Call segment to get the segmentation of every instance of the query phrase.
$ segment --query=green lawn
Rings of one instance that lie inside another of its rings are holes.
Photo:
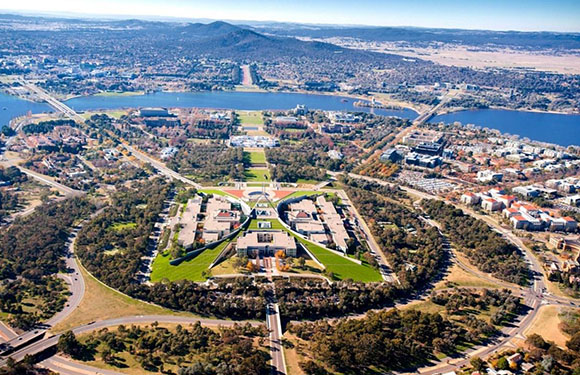
[[[246,169],[244,173],[245,177],[245,181],[250,182],[268,182],[271,180],[270,171],[266,168],[248,168],[250,169]]]
[[[242,112],[238,114],[241,125],[263,125],[263,120],[261,112]]]
[[[248,227],[249,230],[257,230],[258,228],[258,222],[270,222],[271,224],[271,228],[269,229],[280,230],[286,230],[280,222],[279,220],[275,219],[256,219],[251,221]]]
[[[233,239],[227,240],[212,249],[207,249],[193,259],[183,262],[178,265],[174,266],[169,263],[171,259],[169,254],[159,254],[154,261],[151,276],[151,282],[158,282],[165,278],[171,281],[185,280],[200,281],[206,281],[202,274],[203,271],[207,270],[210,265],[227,245],[238,237],[237,236]]]
[[[290,194],[282,199],[283,200],[285,200],[302,196],[310,196],[318,194],[322,194],[324,192],[318,191],[297,191],[295,192]]]
[[[244,153],[249,154],[250,162],[253,164],[264,164],[266,163],[266,159],[265,152],[263,151],[252,151],[250,152],[246,152]]]
[[[348,279],[365,282],[374,282],[383,281],[379,271],[374,269],[368,265],[364,263],[360,265],[321,247],[309,241],[307,241],[294,235],[301,243],[305,245],[314,256],[325,266],[328,271],[333,272],[336,278],[341,280]]]
[[[221,190],[215,189],[201,189],[200,192],[207,194],[219,195],[224,196],[232,197],[238,199],[240,198],[228,193]]]

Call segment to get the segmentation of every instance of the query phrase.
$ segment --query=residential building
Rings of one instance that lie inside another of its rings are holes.
[[[475,205],[480,203],[481,199],[479,196],[473,193],[469,192],[467,192],[462,195],[460,199],[462,203],[466,204],[467,205]]]
[[[478,171],[476,180],[483,183],[486,183],[494,181],[501,181],[503,178],[503,174],[498,172],[496,172],[489,170],[485,170],[481,171]]]
[[[491,212],[500,210],[502,207],[502,203],[492,198],[486,198],[482,200],[481,205],[484,210]]]

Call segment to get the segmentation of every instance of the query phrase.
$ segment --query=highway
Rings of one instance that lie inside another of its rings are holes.
[[[270,282],[271,288],[265,295],[266,303],[266,321],[269,332],[270,352],[271,357],[272,375],[284,375],[287,373],[285,359],[283,351],[282,340],[283,331],[281,325],[281,315],[277,301],[275,284],[272,280],[272,276],[278,275],[278,271],[276,268],[276,261],[271,257],[259,257],[255,259],[258,262],[263,259],[264,270],[267,278]]]
[[[281,338],[282,336],[282,332],[279,308],[278,304],[272,301],[267,303],[266,315],[267,325],[270,332],[270,353],[272,358],[271,362],[272,366],[272,374],[275,375],[286,374],[286,367]]]
[[[149,324],[154,322],[165,323],[172,323],[185,325],[199,322],[204,325],[223,326],[232,326],[237,323],[242,323],[238,321],[212,319],[194,318],[165,315],[135,315],[89,323],[72,329],[73,333],[77,335],[112,326],[138,324]],[[26,355],[33,355],[41,353],[57,344],[60,334],[50,336],[46,337],[34,343],[14,352],[9,356],[18,361],[23,360]],[[0,368],[6,364],[6,357],[0,358]],[[255,326],[263,325],[263,323],[253,322],[248,322]]]
[[[74,189],[62,184],[57,182],[52,178],[31,170],[18,165],[18,160],[14,159],[7,159],[4,155],[0,162],[4,167],[9,167],[13,166],[18,168],[21,172],[43,184],[48,185],[58,190],[68,197],[85,195],[85,193],[79,190]]]
[[[84,192],[71,188],[65,185],[59,183],[48,177],[41,174],[25,168],[17,166],[22,172],[31,177],[43,183],[51,186],[55,188],[64,193],[68,196],[81,196],[85,194]]]
[[[123,375],[123,373],[107,370],[97,368],[82,364],[83,363],[74,362],[58,355],[56,355],[39,362],[39,366],[43,367],[62,375]]]
[[[168,168],[165,164],[151,157],[124,142],[121,144],[138,159],[151,165],[162,174],[171,178],[176,179],[200,189],[202,187],[195,182]],[[80,123],[84,123],[85,119],[79,115],[72,109],[32,83],[20,80],[20,83],[34,93],[41,99],[47,102],[51,106],[69,118]]]

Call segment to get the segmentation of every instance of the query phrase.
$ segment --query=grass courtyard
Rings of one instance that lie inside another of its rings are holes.
[[[250,182],[269,182],[271,181],[271,177],[269,169],[265,168],[250,168],[245,170],[244,174],[245,178],[245,181]]]
[[[243,112],[239,112],[238,115],[241,124],[244,125],[263,125],[263,120],[261,112],[257,111],[245,111]]]
[[[264,150],[260,150],[256,151],[246,151],[245,154],[247,154],[252,165],[261,164],[265,164],[266,162],[266,158]]]

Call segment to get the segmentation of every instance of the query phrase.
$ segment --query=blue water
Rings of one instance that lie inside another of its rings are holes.
[[[482,110],[462,111],[436,116],[429,121],[435,123],[441,122],[450,123],[458,121],[464,125],[473,124],[485,127],[497,129],[503,133],[516,134],[522,137],[527,137],[533,140],[542,141],[558,144],[563,146],[576,145],[580,145],[580,115],[572,115],[505,110],[489,109]]]
[[[128,108],[149,107],[191,107],[249,110],[286,110],[295,108],[297,104],[303,104],[311,109],[357,111],[362,112],[371,112],[379,115],[392,116],[413,119],[417,117],[417,113],[410,109],[396,110],[385,110],[353,107],[354,99],[336,96],[290,93],[265,93],[243,92],[213,91],[215,92],[198,92],[182,93],[160,92],[145,95],[123,96],[89,96],[70,99],[64,103],[78,111],[87,110]],[[347,102],[341,100],[346,98]]]
[[[79,111],[88,110],[129,108],[150,107],[195,107],[252,110],[268,109],[273,110],[285,110],[293,108],[298,104],[304,104],[311,109],[357,111],[372,112],[379,115],[394,116],[411,119],[417,118],[417,113],[409,109],[399,110],[384,110],[353,107],[353,99],[336,96],[292,93],[260,93],[226,92],[175,93],[160,92],[152,94],[131,96],[93,96],[81,97],[68,100],[66,104]],[[486,109],[482,110],[456,112],[433,117],[430,122],[453,122],[458,121],[464,124],[472,124],[497,129],[505,133],[515,134],[535,140],[549,142],[567,146],[572,144],[580,145],[580,115],[568,115],[504,110]],[[7,124],[14,117],[25,114],[29,110],[35,113],[51,111],[49,105],[27,101],[0,93],[0,127]]]
[[[11,119],[27,114],[28,110],[34,113],[51,112],[52,108],[46,104],[32,102],[2,93],[0,93],[0,128],[8,125]]]

